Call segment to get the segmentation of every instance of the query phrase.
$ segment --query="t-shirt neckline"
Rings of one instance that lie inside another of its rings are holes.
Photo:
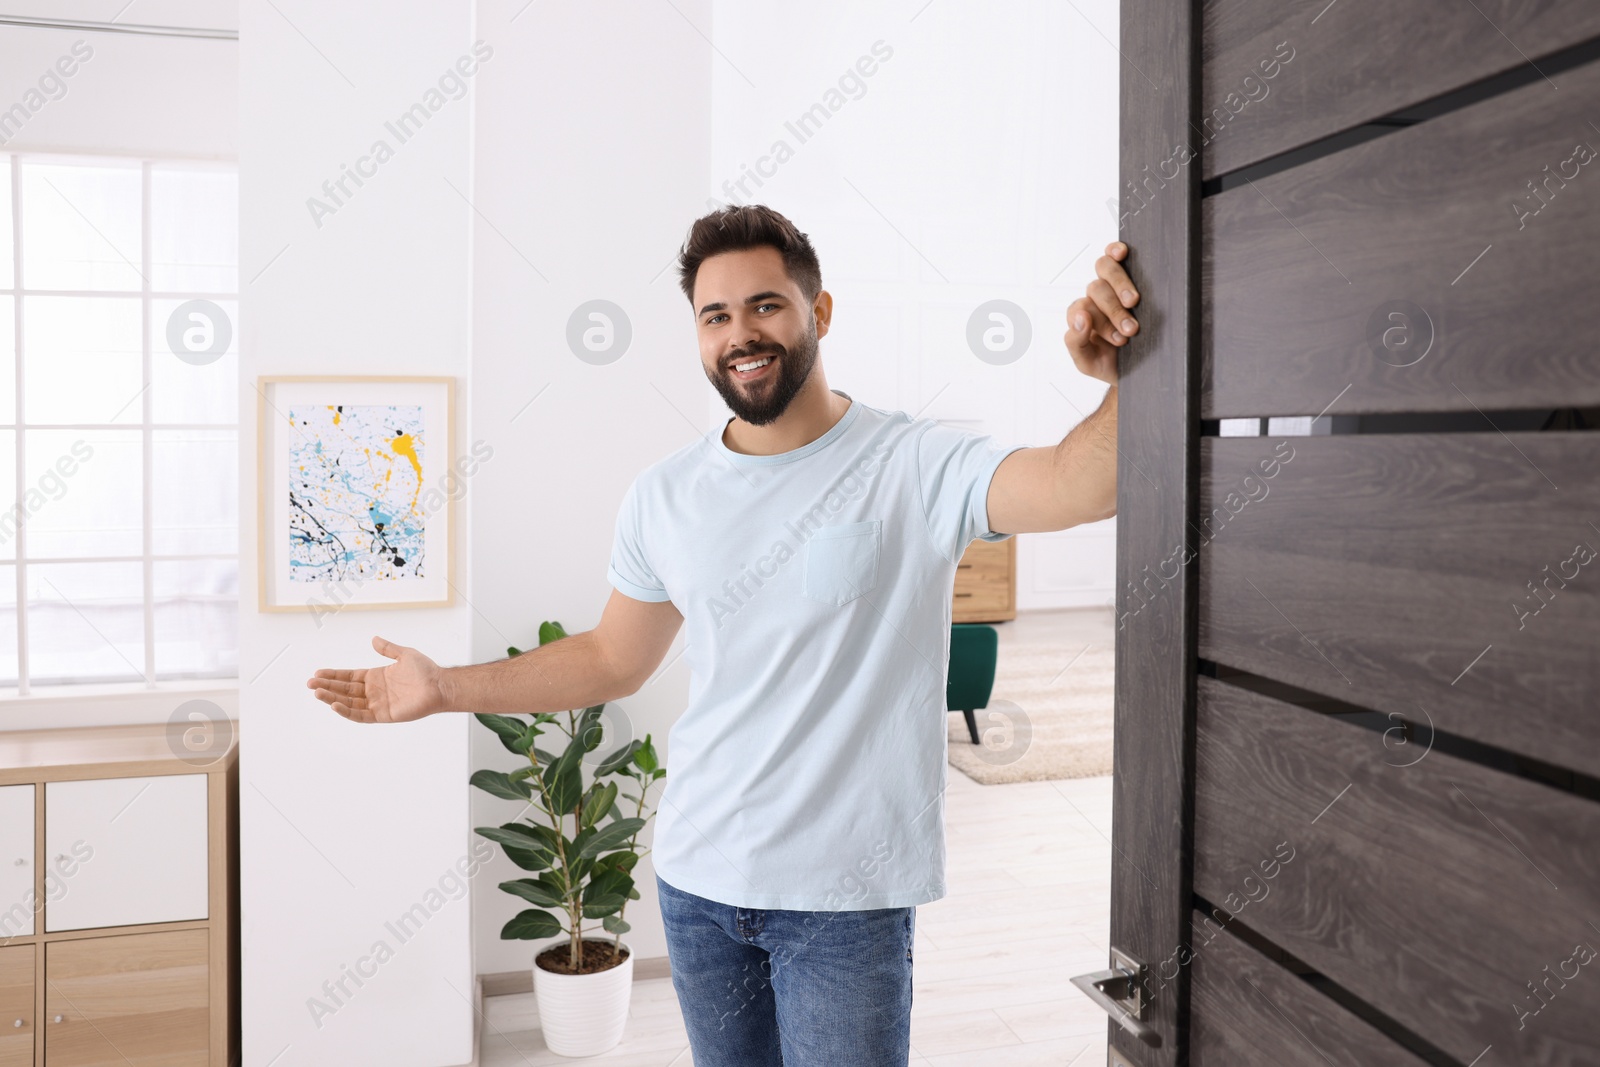
[[[737,452],[727,447],[722,438],[731,418],[711,432],[710,436],[713,444],[722,454],[734,462],[752,465],[771,465],[795,461],[810,455],[826,447],[844,433],[857,416],[861,407],[849,394],[837,389],[829,389],[833,393],[851,401],[845,414],[821,436],[801,447],[780,453],[765,455],[755,455]]]

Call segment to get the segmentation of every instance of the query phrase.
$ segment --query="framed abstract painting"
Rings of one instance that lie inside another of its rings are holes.
[[[454,378],[446,377],[265,376],[258,378],[258,602],[261,611],[309,612],[318,618],[346,608],[405,608],[449,605],[454,596],[453,504],[463,484],[455,466],[453,440]]]

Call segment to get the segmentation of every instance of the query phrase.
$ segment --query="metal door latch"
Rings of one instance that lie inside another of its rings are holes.
[[[1160,1034],[1143,1021],[1146,1007],[1143,995],[1143,985],[1147,971],[1147,966],[1114,946],[1111,950],[1111,969],[1074,977],[1070,980],[1115,1021],[1140,1041],[1153,1048],[1162,1046]]]

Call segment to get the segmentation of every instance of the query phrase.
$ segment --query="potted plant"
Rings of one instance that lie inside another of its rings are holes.
[[[497,797],[526,802],[535,814],[494,827],[478,827],[475,832],[501,845],[509,859],[531,876],[500,883],[499,888],[533,905],[512,918],[501,931],[502,939],[555,940],[535,951],[532,972],[544,1039],[551,1050],[566,1057],[602,1054],[619,1043],[627,1017],[633,970],[632,952],[620,939],[631,928],[622,916],[628,901],[640,898],[632,873],[639,861],[638,836],[650,818],[646,793],[664,774],[650,738],[631,739],[601,760],[584,784],[584,757],[602,745],[604,704],[577,711],[538,714],[530,718],[478,713],[477,720],[495,733],[508,750],[528,759],[528,765],[509,772],[485,769],[474,772],[469,783]],[[543,622],[539,629],[540,646],[567,636],[559,622]],[[597,920],[613,938],[584,937],[584,920]],[[565,737],[559,751],[547,750],[537,742],[548,733]],[[507,655],[522,654],[512,646]]]

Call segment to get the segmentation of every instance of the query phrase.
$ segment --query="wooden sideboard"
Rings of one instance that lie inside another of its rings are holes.
[[[1016,618],[1015,536],[999,542],[992,542],[979,539],[972,541],[958,564],[954,585],[952,622],[959,623],[1007,621]]]
[[[120,1067],[130,1063],[168,1067],[229,1067],[239,1059],[237,837],[238,806],[237,723],[227,721],[174,726],[163,724],[0,733],[0,1067]]]

